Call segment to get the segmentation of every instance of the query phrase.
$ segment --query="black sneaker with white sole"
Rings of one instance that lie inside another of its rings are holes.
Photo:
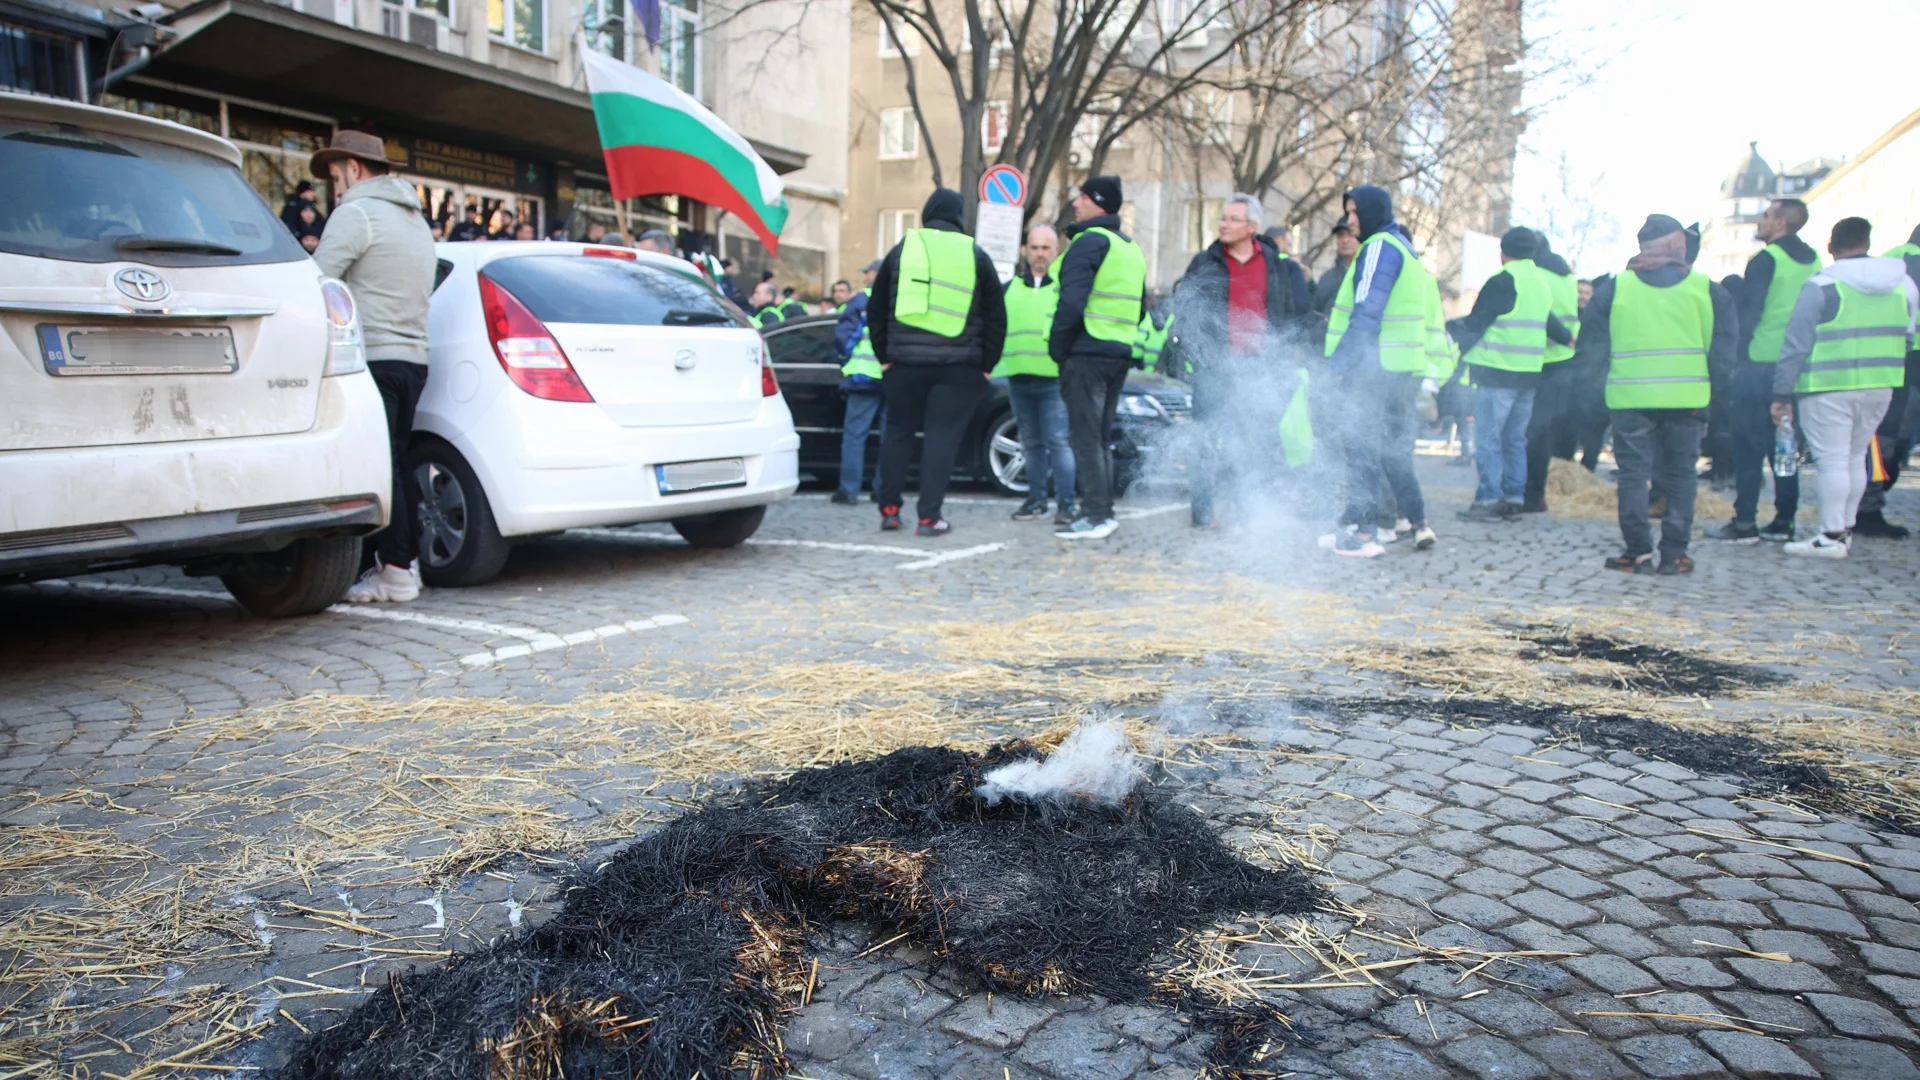
[[[1048,510],[1048,502],[1044,499],[1030,499],[1021,504],[1012,514],[1012,520],[1019,521],[1027,521],[1036,520],[1047,516]]]
[[[1753,521],[1743,522],[1735,519],[1722,526],[1709,528],[1704,532],[1708,538],[1718,541],[1742,545],[1759,544],[1762,534]]]

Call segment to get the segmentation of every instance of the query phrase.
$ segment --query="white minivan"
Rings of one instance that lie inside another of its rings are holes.
[[[745,541],[761,524],[767,505],[790,496],[798,486],[798,438],[759,331],[686,261],[635,249],[555,242],[438,244],[440,278],[431,301],[429,324],[430,375],[416,411],[408,465],[420,489],[420,573],[430,586],[462,586],[488,581],[503,567],[512,541],[576,528],[665,521],[696,547],[729,547]]]
[[[196,575],[217,575],[244,606],[259,615],[284,616],[316,612],[338,600],[357,572],[361,537],[387,522],[392,469],[382,400],[367,371],[352,298],[344,284],[326,278],[240,173],[241,154],[225,139],[177,124],[71,102],[0,92],[0,584],[138,565],[175,564]]]

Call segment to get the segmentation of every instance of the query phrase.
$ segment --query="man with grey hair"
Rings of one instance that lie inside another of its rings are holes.
[[[1194,417],[1199,428],[1198,455],[1189,470],[1192,525],[1203,529],[1215,525],[1213,494],[1219,481],[1235,471],[1241,484],[1266,480],[1277,474],[1284,460],[1279,438],[1280,417],[1300,374],[1300,356],[1312,311],[1311,293],[1300,265],[1278,249],[1271,237],[1260,234],[1261,204],[1252,194],[1236,193],[1227,200],[1214,244],[1195,256],[1173,293],[1174,331],[1165,370],[1194,387]]]
[[[635,244],[636,249],[672,256],[675,252],[675,244],[671,234],[663,230],[651,229],[642,233]]]

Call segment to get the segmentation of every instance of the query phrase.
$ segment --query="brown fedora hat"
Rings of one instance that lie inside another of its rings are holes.
[[[391,162],[386,155],[384,141],[378,136],[370,133],[346,129],[342,129],[335,132],[328,147],[315,153],[311,159],[310,170],[315,177],[325,179],[328,175],[329,163],[346,158],[355,158],[365,161],[391,166]]]

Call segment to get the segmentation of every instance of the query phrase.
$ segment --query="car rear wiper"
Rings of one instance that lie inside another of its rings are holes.
[[[663,324],[689,326],[730,324],[735,321],[731,316],[723,312],[691,309],[670,309],[664,317]]]
[[[128,251],[191,252],[225,256],[238,256],[244,254],[241,249],[227,245],[199,239],[133,235],[119,237],[115,242],[116,249]]]

